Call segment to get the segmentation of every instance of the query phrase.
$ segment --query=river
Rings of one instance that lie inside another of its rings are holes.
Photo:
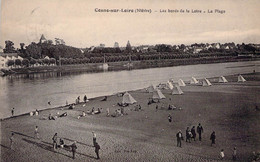
[[[24,75],[16,75],[4,77],[0,77],[0,101],[1,105],[0,118],[5,118],[11,116],[11,109],[15,107],[15,115],[22,114],[37,109],[39,110],[49,108],[65,105],[66,101],[69,103],[75,102],[76,97],[81,95],[81,100],[85,94],[89,98],[113,94],[113,93],[139,89],[147,87],[152,84],[158,84],[171,79],[175,80],[182,79],[187,82],[193,76],[198,79],[208,77],[213,77],[229,75],[241,73],[249,73],[255,70],[259,73],[260,61],[249,61],[245,62],[238,62],[224,63],[208,64],[190,65],[170,67],[146,69],[142,69],[127,71],[112,71],[97,73],[64,74],[51,73],[47,73]],[[51,105],[47,104],[51,100]]]

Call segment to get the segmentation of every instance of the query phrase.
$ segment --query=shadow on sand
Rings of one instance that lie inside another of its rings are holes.
[[[9,149],[11,148],[4,145],[0,144],[1,147],[8,149]]]
[[[60,152],[58,152],[54,150],[53,149],[52,143],[44,142],[46,141],[41,141],[42,143],[34,141],[33,141],[26,139],[23,138],[24,141],[26,142],[37,146],[48,151],[62,155],[67,157],[71,158],[73,157]],[[88,155],[78,152],[75,153],[83,156],[87,156],[86,157],[95,159],[97,159],[93,156]],[[58,148],[69,152],[73,152],[69,149],[71,148]]]
[[[12,133],[26,137],[33,139],[36,139],[33,137],[28,135],[18,132],[11,131]]]
[[[72,158],[72,157],[63,153],[55,151],[54,149],[53,151],[53,144],[48,142],[42,141],[38,142],[30,140],[28,140],[31,139],[35,139],[34,137],[18,132],[11,131],[13,132],[12,133],[23,136],[29,138],[29,139],[28,139],[23,138],[22,140],[26,142],[37,146],[48,151],[62,155],[67,157]],[[78,152],[75,153],[89,158],[96,159],[94,156],[88,155]],[[68,148],[58,148],[69,152],[72,152],[70,146],[66,147]],[[93,147],[94,146],[90,145],[80,142],[77,141],[78,144],[84,145],[89,147]],[[11,149],[10,148],[1,144],[0,145],[1,146],[7,149]],[[71,139],[66,138],[63,138],[63,139],[71,141],[76,141]]]
[[[95,146],[87,144],[77,141],[76,142],[79,144],[84,145],[89,147],[93,147]],[[69,141],[73,142],[76,140],[68,139],[70,138],[61,137],[61,138]]]

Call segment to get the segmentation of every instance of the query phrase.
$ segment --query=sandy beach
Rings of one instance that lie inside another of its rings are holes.
[[[121,108],[116,104],[122,101],[122,97],[116,95],[108,96],[107,101],[101,101],[102,97],[92,99],[86,103],[77,104],[73,110],[69,110],[68,106],[41,111],[38,116],[34,116],[24,115],[6,119],[1,122],[1,161],[96,161],[92,138],[92,130],[97,134],[97,141],[101,147],[100,154],[100,161],[181,161],[218,161],[220,150],[224,149],[225,154],[224,161],[231,161],[233,148],[237,147],[237,153],[238,161],[248,161],[253,151],[260,152],[260,136],[259,132],[260,128],[260,112],[255,109],[256,106],[260,107],[260,73],[242,75],[248,82],[238,83],[237,76],[227,76],[228,83],[217,83],[218,78],[214,78],[208,79],[212,82],[213,86],[205,87],[198,85],[189,85],[180,88],[184,91],[184,95],[171,95],[171,90],[163,89],[162,92],[167,97],[159,102],[148,105],[148,98],[152,97],[152,93],[148,93],[143,89],[129,92],[137,101],[137,103],[124,108],[127,115],[116,117],[106,116],[106,109],[109,108],[111,115],[115,110]],[[177,147],[176,134],[180,129],[185,137],[185,128],[194,126],[196,127],[200,122],[204,129],[202,136],[202,141],[192,141],[189,143],[182,141],[182,148]],[[56,132],[59,138],[64,138],[65,144],[70,145],[73,141],[77,141],[77,148],[76,159],[72,159],[72,153],[68,149],[60,148],[54,151],[52,147],[52,137]],[[79,115],[93,108],[102,108],[102,114],[87,115],[78,119]],[[55,115],[64,113],[67,112],[68,116],[51,120],[47,119],[49,114]],[[212,131],[216,131],[216,145],[210,146],[210,135]],[[34,139],[34,130],[35,126],[39,126],[39,133],[40,139]],[[10,136],[13,131],[14,137],[13,150],[10,149]],[[168,110],[168,104],[174,105],[182,110]],[[141,111],[134,111],[134,106],[140,104],[142,108]],[[170,124],[167,117],[170,113],[174,120]],[[156,112],[156,104],[159,108]]]

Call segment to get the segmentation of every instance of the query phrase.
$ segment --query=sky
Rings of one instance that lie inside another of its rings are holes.
[[[159,1],[151,0],[88,0],[0,0],[1,7],[0,16],[0,46],[5,47],[5,40],[12,40],[17,48],[20,43],[30,44],[32,42],[38,42],[42,33],[48,39],[62,38],[68,45],[83,48],[93,46],[98,46],[101,42],[107,46],[113,46],[115,42],[119,42],[119,46],[126,46],[128,39],[133,46],[140,45],[171,44],[171,45],[199,43],[211,43],[218,42],[223,43],[228,42],[243,43],[260,43],[260,11],[260,0],[220,0],[216,1],[210,0],[163,0]],[[95,12],[96,7],[98,9],[134,9],[151,9],[152,13],[145,12],[141,13],[117,12],[118,13]],[[183,9],[185,13],[163,13],[159,10],[167,10],[179,10]],[[191,10],[201,10],[203,13],[191,13]],[[215,12],[215,9],[226,11],[222,13]],[[212,9],[213,13],[207,11]],[[188,14],[185,9],[190,11]]]

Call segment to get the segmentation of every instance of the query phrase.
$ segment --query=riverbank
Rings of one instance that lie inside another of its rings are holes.
[[[237,147],[238,161],[247,161],[253,151],[259,151],[260,147],[260,136],[256,131],[260,129],[259,122],[260,111],[256,111],[255,106],[260,106],[258,99],[260,95],[260,73],[242,75],[248,82],[240,83],[236,82],[237,76],[232,75],[226,77],[229,83],[217,83],[217,78],[208,79],[212,82],[213,86],[207,87],[188,85],[182,88],[184,95],[171,95],[169,90],[161,90],[166,98],[159,103],[155,104],[147,105],[148,99],[152,94],[146,93],[144,89],[129,92],[137,101],[142,107],[142,111],[134,111],[135,104],[125,108],[126,115],[116,117],[106,116],[106,109],[110,107],[110,114],[120,107],[116,104],[122,101],[122,97],[116,95],[108,96],[107,101],[101,101],[102,97],[95,98],[86,103],[77,104],[73,110],[69,110],[68,107],[62,107],[40,111],[39,116],[33,116],[25,115],[1,121],[1,161],[70,161],[72,153],[65,149],[52,150],[51,137],[57,132],[59,137],[65,138],[65,144],[70,144],[74,140],[78,141],[77,146],[78,147],[75,161],[94,161],[95,155],[92,139],[92,131],[96,131],[98,141],[101,147],[101,161],[214,161],[218,161],[220,149],[224,149],[225,153],[225,161],[231,161],[233,147]],[[184,135],[186,127],[196,126],[200,122],[204,128],[201,142],[197,140],[190,143],[183,142],[182,148],[177,147],[176,134],[181,129]],[[102,108],[102,114],[90,115],[78,119],[79,115],[93,108]],[[61,114],[67,112],[68,116],[54,120],[45,120],[49,114],[54,115],[58,113]],[[209,139],[210,133],[214,130],[217,136],[216,145],[211,148]],[[9,139],[11,132],[14,132],[14,151],[9,149]],[[34,139],[34,129],[36,125],[39,127],[40,136],[40,140]],[[168,104],[173,104],[182,110],[167,110]],[[170,113],[173,118],[173,122],[169,123],[167,117]],[[156,112],[156,104],[159,108]]]
[[[45,73],[50,72],[68,73],[69,72],[93,72],[114,71],[124,70],[139,69],[153,68],[162,67],[167,67],[185,65],[205,64],[214,63],[234,62],[249,61],[255,61],[260,59],[256,57],[254,58],[247,58],[233,57],[228,56],[224,57],[219,57],[215,58],[211,57],[199,58],[174,59],[149,60],[137,61],[132,61],[129,65],[129,61],[115,62],[108,62],[108,69],[103,69],[103,63],[99,63],[77,64],[73,65],[51,66],[43,66],[35,67],[19,68],[15,68],[8,70],[4,70],[4,75],[23,74]]]

